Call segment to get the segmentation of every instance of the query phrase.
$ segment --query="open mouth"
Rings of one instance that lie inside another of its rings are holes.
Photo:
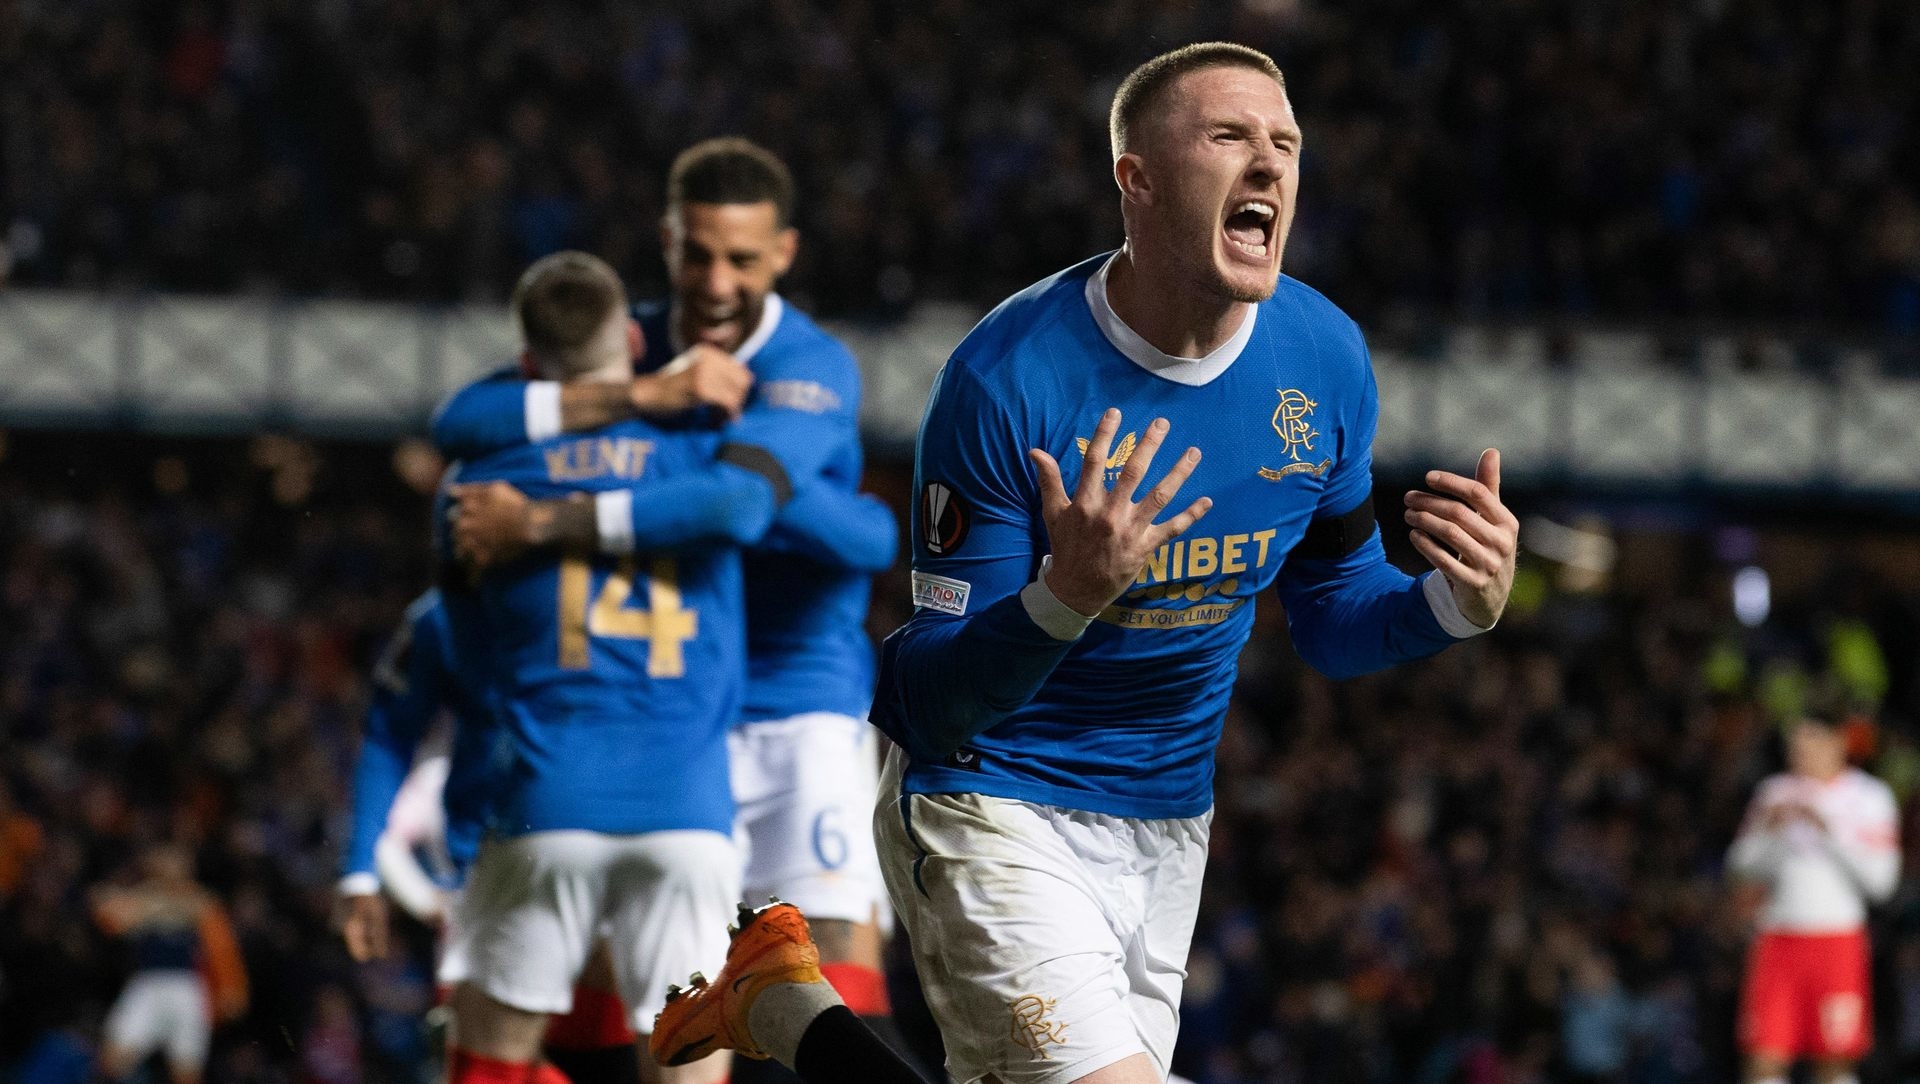
[[[694,329],[693,340],[702,343],[727,351],[735,350],[745,337],[736,321],[725,321],[716,323],[705,323]]]
[[[1273,244],[1272,231],[1277,218],[1277,205],[1264,200],[1251,199],[1242,201],[1232,206],[1223,224],[1223,234],[1232,247],[1245,255],[1262,260],[1269,258]]]
[[[691,309],[694,320],[701,325],[713,325],[733,322],[742,314],[739,305],[712,306],[693,305]]]
[[[689,313],[690,318],[687,323],[694,339],[723,347],[734,337],[742,315],[741,308],[736,305],[709,308],[695,304]]]

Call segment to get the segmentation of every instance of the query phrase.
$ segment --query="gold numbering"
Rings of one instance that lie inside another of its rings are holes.
[[[630,607],[636,563],[632,556],[621,560],[588,607],[592,567],[584,556],[563,557],[559,572],[559,665],[566,669],[584,669],[590,665],[590,636],[648,640],[648,676],[674,679],[685,675],[685,643],[698,635],[698,611],[684,609],[677,581],[677,562],[671,557],[653,558],[648,567],[648,607],[643,609]]]

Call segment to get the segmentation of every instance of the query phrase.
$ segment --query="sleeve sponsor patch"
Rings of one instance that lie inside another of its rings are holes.
[[[816,414],[824,414],[839,410],[841,406],[841,399],[833,390],[817,382],[802,380],[776,380],[760,385],[759,392],[763,401],[773,406]]]
[[[925,549],[935,556],[946,556],[958,550],[965,540],[971,520],[971,509],[960,496],[944,483],[935,481],[925,485],[921,498],[920,518]]]
[[[924,608],[959,616],[965,615],[971,588],[970,584],[965,582],[915,571],[911,575],[913,602],[916,608]]]

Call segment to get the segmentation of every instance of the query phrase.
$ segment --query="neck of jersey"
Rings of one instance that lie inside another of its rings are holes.
[[[1162,352],[1126,324],[1113,309],[1108,296],[1108,275],[1119,255],[1117,251],[1086,281],[1085,296],[1095,322],[1109,342],[1121,353],[1143,369],[1163,379],[1189,386],[1202,386],[1222,375],[1240,355],[1251,338],[1257,321],[1259,305],[1245,303],[1245,317],[1232,337],[1204,356],[1196,358],[1179,357]]]

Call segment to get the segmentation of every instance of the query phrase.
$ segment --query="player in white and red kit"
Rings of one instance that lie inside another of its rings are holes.
[[[1846,763],[1845,735],[1827,721],[1809,718],[1795,725],[1788,737],[1788,772],[1766,778],[1756,792],[1727,860],[1732,875],[1764,884],[1767,892],[1742,998],[1741,1039],[1752,1084],[1785,1084],[1794,1059],[1813,1058],[1820,1084],[1854,1084],[1853,1065],[1870,1048],[1872,1028],[1866,913],[1869,904],[1888,900],[1897,885],[1900,865],[1896,802],[1886,784]]]

